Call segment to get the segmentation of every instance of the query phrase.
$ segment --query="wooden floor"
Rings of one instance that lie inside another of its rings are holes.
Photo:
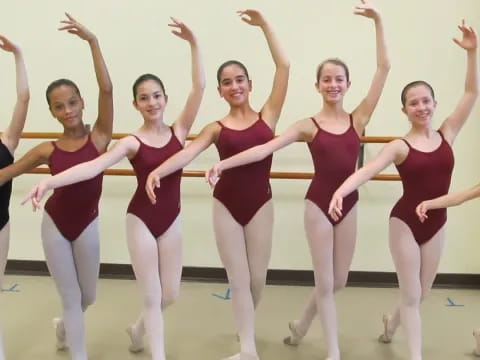
[[[224,284],[194,283],[182,283],[182,292],[180,300],[168,310],[165,316],[167,356],[168,360],[219,360],[238,351],[239,346],[235,334],[230,300],[225,299],[228,287]],[[4,335],[7,360],[44,360],[70,359],[68,353],[55,351],[54,331],[51,324],[52,317],[60,315],[59,299],[51,279],[46,277],[7,276],[4,282],[4,290],[0,298],[0,318]],[[376,339],[382,328],[381,319],[382,313],[390,311],[397,301],[398,289],[348,288],[337,295],[342,360],[393,360],[408,359],[405,340],[401,330],[391,345],[379,344]],[[441,360],[473,359],[474,340],[471,334],[474,327],[480,327],[480,290],[451,290],[435,289],[422,307],[423,327],[424,359]],[[137,316],[140,306],[140,300],[135,282],[127,280],[99,280],[97,301],[88,311],[86,317],[89,360],[150,359],[148,351],[137,355],[130,354],[127,349],[128,341],[125,329]],[[281,339],[288,334],[287,322],[299,316],[311,288],[288,286],[267,286],[262,302],[257,311],[257,345],[261,360],[323,360],[326,356],[318,319],[304,340],[298,347],[285,346]]]

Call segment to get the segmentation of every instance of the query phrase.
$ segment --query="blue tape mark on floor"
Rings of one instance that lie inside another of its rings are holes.
[[[228,300],[232,298],[230,296],[231,290],[228,288],[225,294],[225,296],[220,295],[215,293],[212,293],[212,296],[219,298],[223,300]]]
[[[20,285],[15,283],[16,284],[14,284],[9,288],[0,290],[3,292],[20,292],[20,290],[16,288]]]
[[[446,306],[453,307],[462,307],[465,305],[461,304],[457,304],[449,297],[447,297],[448,304],[446,304]]]

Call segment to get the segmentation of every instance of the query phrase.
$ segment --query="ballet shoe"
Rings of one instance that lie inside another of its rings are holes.
[[[129,335],[130,341],[131,342],[128,348],[129,351],[133,353],[137,353],[143,351],[144,349],[144,345],[143,340],[142,338],[137,336],[135,333],[133,325],[130,325],[126,330],[127,334]]]
[[[384,332],[378,337],[378,341],[386,344],[391,343],[393,335],[389,330],[388,327],[391,318],[388,314],[384,314],[382,318],[382,320],[384,327]]]
[[[473,330],[473,335],[476,341],[476,346],[474,350],[474,355],[480,357],[480,328],[478,328]]]
[[[291,333],[291,335],[284,338],[283,341],[284,344],[292,346],[297,346],[301,341],[305,335],[298,327],[298,320],[294,320],[289,322],[288,326]]]
[[[57,350],[61,351],[65,351],[69,348],[68,347],[66,343],[66,336],[65,329],[63,324],[63,320],[60,318],[54,318],[52,321],[54,329],[55,329],[56,341],[56,346]]]

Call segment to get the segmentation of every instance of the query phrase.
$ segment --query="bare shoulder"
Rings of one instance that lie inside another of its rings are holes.
[[[404,161],[407,156],[409,152],[409,148],[405,141],[402,139],[395,139],[387,144],[384,148],[384,151],[390,155],[392,157],[395,164],[398,165]]]

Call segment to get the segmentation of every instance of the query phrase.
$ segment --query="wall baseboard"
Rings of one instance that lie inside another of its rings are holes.
[[[348,281],[348,286],[378,287],[394,287],[398,286],[396,274],[392,272],[350,271]],[[279,285],[291,285],[314,286],[313,270],[291,270],[269,269],[267,276],[267,283]],[[465,274],[441,273],[437,275],[434,283],[434,287],[449,288],[461,288],[480,289],[480,274]],[[227,278],[224,268],[210,267],[195,267],[187,266],[183,268],[182,279],[186,281],[211,282],[216,282],[227,283]],[[45,261],[31,260],[8,260],[6,270],[6,274],[17,275],[48,276],[49,274]],[[102,263],[100,267],[100,278],[121,279],[134,279],[133,269],[130,264],[116,264]]]

